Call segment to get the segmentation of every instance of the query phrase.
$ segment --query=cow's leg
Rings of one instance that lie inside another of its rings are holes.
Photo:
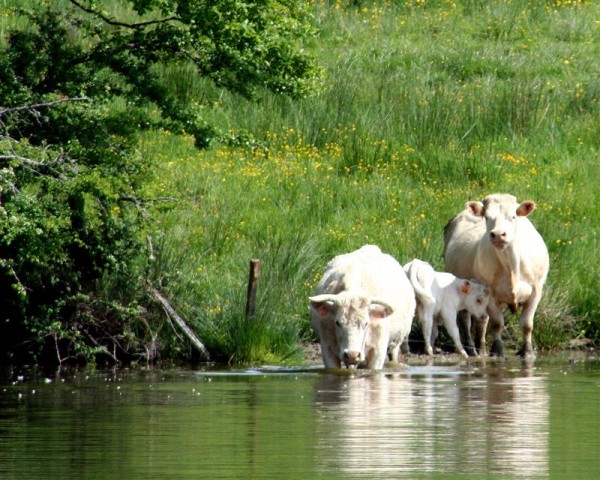
[[[425,346],[425,353],[430,356],[434,355],[431,343],[431,336],[433,323],[434,319],[433,317],[434,305],[424,304],[419,310],[419,316],[421,323],[422,333],[424,338]]]
[[[523,339],[523,344],[518,353],[521,356],[526,359],[535,359],[535,353],[532,342],[532,335],[534,318],[535,312],[542,296],[542,288],[535,288],[531,296],[523,306],[520,323],[522,329]]]
[[[411,333],[407,334],[402,342],[401,346],[401,350],[402,354],[407,355],[405,354],[410,354],[409,338],[410,334]]]
[[[475,328],[475,345],[477,349],[481,355],[486,355],[487,350],[486,333],[487,333],[488,319],[476,318],[474,322]]]
[[[389,331],[380,325],[372,323],[370,326],[368,346],[366,348],[366,360],[361,367],[365,367],[369,369],[374,369],[378,370],[383,368],[388,354],[388,348],[390,341]],[[400,347],[400,342],[397,342],[394,346],[396,361],[398,356],[398,351]]]
[[[390,361],[398,363],[399,361],[399,357],[400,349],[404,354],[404,347],[405,341],[408,349],[408,342],[406,337],[401,343],[396,340],[392,342],[388,345],[387,350]]]
[[[462,342],[464,350],[471,356],[478,356],[472,336],[471,329],[471,316],[469,312],[465,310],[458,311],[456,318],[456,324],[459,329],[460,335],[464,341]]]
[[[438,323],[437,320],[434,320],[432,327],[430,342],[430,343],[433,349],[435,347],[435,343],[438,337],[439,333]]]
[[[442,310],[441,315],[442,319],[447,332],[448,332],[452,339],[457,353],[461,354],[464,358],[468,358],[468,355],[461,342],[460,336],[460,332],[456,322],[456,313],[454,309]]]
[[[492,329],[493,339],[490,355],[500,357],[504,357],[504,349],[502,339],[501,337],[504,326],[504,317],[500,308],[495,302],[490,302],[488,309],[489,317]]]
[[[383,368],[385,364],[387,357],[387,350],[384,346],[383,351],[376,348],[370,349],[367,355],[367,360],[364,366],[369,369],[379,370]],[[360,366],[363,368],[363,365]]]

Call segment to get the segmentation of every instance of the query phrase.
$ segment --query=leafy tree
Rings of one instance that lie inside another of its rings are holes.
[[[309,17],[300,2],[220,0],[210,1],[174,0],[134,0],[119,2],[66,0],[49,7],[15,8],[15,12],[29,20],[24,27],[12,28],[0,50],[0,312],[0,351],[19,356],[18,361],[49,353],[61,362],[68,358],[91,360],[99,355],[114,360],[145,351],[148,358],[154,355],[156,335],[148,335],[149,314],[142,284],[144,207],[150,200],[139,197],[152,171],[136,151],[136,135],[140,128],[161,127],[191,133],[200,147],[220,136],[214,127],[203,120],[199,106],[184,102],[155,75],[156,65],[182,61],[194,65],[198,75],[209,79],[217,85],[251,98],[261,87],[299,98],[316,87],[320,71],[301,50],[301,43],[311,32]],[[106,7],[129,6],[126,19],[115,18]],[[110,283],[112,289],[98,287]]]

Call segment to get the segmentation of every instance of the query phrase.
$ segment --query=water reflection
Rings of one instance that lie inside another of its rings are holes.
[[[362,478],[385,479],[578,478],[600,479],[599,447],[600,415],[598,396],[600,389],[600,363],[582,363],[558,360],[551,364],[537,361],[535,370],[523,369],[519,362],[416,366],[381,373],[349,372],[334,374],[322,370],[267,367],[241,369],[90,371],[52,376],[14,372],[0,379],[0,479],[72,478],[75,471],[78,478],[168,478],[337,479]]]
[[[406,372],[348,377],[324,376],[316,386],[317,429],[318,447],[322,455],[320,468],[325,471],[377,478],[391,478],[395,473],[420,472],[441,473],[477,477],[483,474],[526,478],[547,477],[549,466],[549,397],[546,377],[527,369],[512,370],[500,366],[465,371],[448,367],[415,367]]]

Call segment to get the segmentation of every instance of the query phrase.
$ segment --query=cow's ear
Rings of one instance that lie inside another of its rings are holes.
[[[386,317],[387,313],[385,307],[378,305],[374,305],[370,307],[369,311],[369,315],[371,319],[381,319]]]
[[[319,317],[324,318],[330,316],[335,316],[339,307],[339,303],[336,295],[327,294],[317,295],[318,296],[309,297],[309,308],[319,316]]]
[[[375,301],[370,304],[369,309],[369,315],[371,319],[382,319],[392,314],[393,310],[390,306],[383,302]]]
[[[314,300],[311,299],[309,303],[310,309],[316,313],[319,317],[324,318],[329,316],[334,313],[335,307],[335,303],[328,300],[324,301]]]
[[[471,288],[471,284],[468,280],[464,280],[460,287],[460,291],[464,294],[468,294],[470,292]]]
[[[483,216],[484,214],[484,206],[482,202],[476,201],[470,201],[466,203],[465,208],[472,214],[476,216]]]
[[[531,201],[528,200],[521,203],[518,208],[516,212],[518,216],[528,216],[535,208],[536,207],[535,202]]]

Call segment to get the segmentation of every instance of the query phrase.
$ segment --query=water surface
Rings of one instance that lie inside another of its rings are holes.
[[[592,357],[574,359],[567,356],[540,359],[530,368],[513,358],[500,362],[441,363],[400,366],[381,372],[334,372],[316,368],[290,368],[272,367],[227,369],[141,368],[109,371],[95,370],[52,372],[5,370],[0,376],[0,479],[112,479],[239,478],[332,479],[543,478],[571,479],[600,478],[600,360]]]

